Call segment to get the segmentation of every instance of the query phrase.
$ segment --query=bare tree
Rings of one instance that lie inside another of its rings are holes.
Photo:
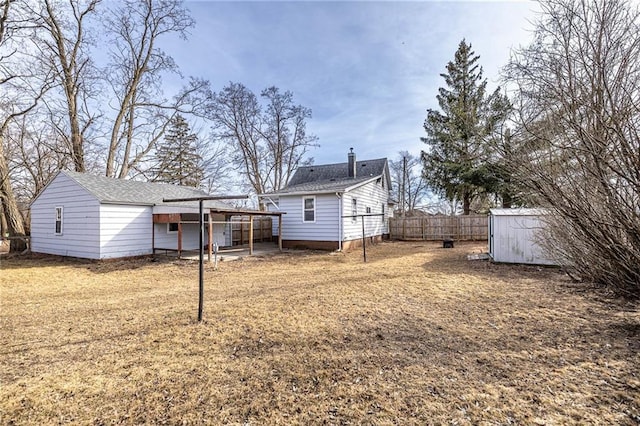
[[[86,34],[86,22],[95,12],[100,0],[68,0],[67,6],[51,0],[45,0],[41,3],[36,3],[40,8],[30,10],[37,24],[34,32],[37,46],[42,52],[43,67],[50,67],[55,74],[58,85],[61,89],[64,97],[63,109],[67,118],[67,126],[60,126],[58,133],[68,141],[70,154],[76,171],[84,172],[86,168],[85,159],[85,135],[96,118],[88,110],[87,101],[94,93],[96,82],[96,71],[88,51],[93,39]],[[48,102],[55,105],[58,100],[54,97]],[[53,107],[57,113],[58,108]]]
[[[398,154],[398,159],[390,161],[390,171],[391,175],[393,192],[399,204],[400,213],[404,215],[416,209],[417,207],[429,193],[429,189],[425,178],[422,172],[422,163],[421,158],[413,155],[406,151],[400,151]]]
[[[295,105],[293,99],[293,93],[289,91],[281,93],[277,87],[272,86],[262,91],[261,96],[268,101],[263,114],[264,128],[262,132],[266,145],[271,168],[267,173],[268,184],[269,190],[277,190],[285,186],[300,163],[304,161],[304,157],[310,148],[316,146],[317,137],[306,133],[306,119],[311,118],[311,110],[301,105]]]
[[[109,143],[106,164],[106,176],[124,178],[134,169],[139,166],[162,138],[172,118],[178,113],[188,114],[194,112],[199,94],[208,89],[208,81],[192,79],[186,88],[169,101],[163,98],[162,75],[166,73],[178,73],[178,68],[172,58],[158,48],[158,41],[163,35],[176,33],[184,37],[194,22],[178,0],[147,0],[141,1],[125,0],[120,7],[113,8],[107,20],[112,47],[110,51],[111,61],[106,74],[117,102]]]
[[[516,52],[507,69],[507,75],[518,87],[517,107],[520,132],[513,136],[528,146],[527,152],[511,168],[536,202],[550,208],[547,247],[562,263],[572,266],[582,278],[595,281],[638,297],[640,292],[640,14],[636,4],[624,0],[592,1],[547,0],[540,3],[543,12],[537,24],[534,43]]]
[[[2,219],[0,221],[6,228],[6,232],[15,235],[25,235],[25,229],[24,220],[19,209],[11,178],[9,157],[6,148],[8,144],[6,137],[10,127],[16,120],[34,110],[44,94],[49,88],[50,80],[48,75],[38,75],[34,74],[30,63],[26,57],[20,53],[19,45],[28,21],[24,4],[14,1],[0,2],[0,199]],[[15,250],[23,247],[11,246]]]
[[[204,181],[202,187],[207,193],[212,194],[222,191],[231,192],[234,186],[232,169],[228,159],[230,154],[228,147],[209,135],[207,139],[202,141],[198,151],[203,153],[204,174],[205,172]]]
[[[73,168],[73,159],[68,153],[66,145],[67,141],[47,119],[46,110],[39,113],[32,112],[14,120],[5,133],[6,147],[6,152],[9,163],[9,169],[16,198],[27,202],[33,199],[59,170]]]
[[[209,117],[213,122],[217,132],[216,137],[235,147],[231,158],[232,163],[236,165],[240,172],[248,181],[252,189],[258,194],[266,192],[267,185],[265,164],[267,157],[265,150],[262,146],[261,123],[261,107],[254,93],[240,83],[229,83],[221,92],[212,95],[212,100],[209,110]]]
[[[251,190],[258,194],[281,189],[300,165],[308,164],[313,160],[304,158],[310,148],[317,145],[317,137],[306,132],[306,119],[311,118],[311,110],[303,106],[294,104],[292,93],[288,91],[281,93],[277,87],[269,87],[260,94],[267,101],[264,109],[253,92],[240,83],[231,83],[212,96],[208,116],[213,122],[219,139],[226,142],[235,148],[232,155],[232,160],[241,174],[249,183]]]

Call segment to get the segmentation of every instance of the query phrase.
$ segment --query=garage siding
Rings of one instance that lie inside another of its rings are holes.
[[[31,205],[31,250],[36,253],[41,253],[95,259],[100,259],[100,202],[71,178],[60,172]],[[62,235],[56,235],[55,231],[56,217],[56,207],[63,207],[62,228]]]
[[[148,206],[116,205],[104,204],[100,206],[100,258],[104,259],[145,255],[152,253],[152,207]]]

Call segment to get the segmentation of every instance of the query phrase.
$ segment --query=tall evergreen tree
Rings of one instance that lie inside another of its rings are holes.
[[[479,56],[472,50],[471,45],[462,40],[452,62],[447,63],[447,72],[440,75],[445,79],[446,87],[440,88],[437,98],[441,111],[428,109],[424,127],[428,136],[420,139],[430,148],[422,154],[425,178],[435,192],[451,201],[462,200],[464,214],[469,215],[472,201],[480,194],[493,191],[485,183],[492,181],[491,176],[495,171],[489,166],[492,155],[490,141],[498,132],[499,127],[504,121],[510,109],[510,105],[506,97],[501,95],[498,88],[492,94],[487,94],[487,80],[483,78],[483,72],[478,63]]]
[[[177,184],[185,186],[197,187],[201,184],[204,177],[204,171],[202,161],[202,157],[199,153],[198,144],[198,138],[196,134],[192,133],[189,125],[183,116],[177,114],[171,121],[169,128],[163,142],[159,143],[156,149],[156,158],[158,165],[153,169],[155,176],[152,181],[159,182]]]

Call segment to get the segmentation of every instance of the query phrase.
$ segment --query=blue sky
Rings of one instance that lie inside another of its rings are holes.
[[[216,92],[230,81],[242,83],[257,94],[263,89],[273,85],[293,92],[295,101],[313,110],[313,116],[307,123],[308,131],[318,136],[320,147],[311,152],[316,164],[346,161],[347,148],[353,147],[359,159],[394,158],[401,149],[417,155],[424,146],[418,139],[425,134],[422,125],[428,108],[437,108],[436,94],[443,81],[440,76],[463,38],[472,44],[492,88],[499,86],[499,70],[507,61],[512,49],[529,43],[532,38],[530,21],[535,18],[536,3],[523,1],[423,2],[325,2],[247,2],[187,1],[186,6],[197,21],[188,40],[166,40],[161,47],[174,57],[184,75],[208,78]]]

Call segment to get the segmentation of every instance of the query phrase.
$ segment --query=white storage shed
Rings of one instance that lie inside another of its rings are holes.
[[[545,209],[525,208],[515,209],[491,209],[489,219],[489,253],[494,262],[543,265],[552,265],[556,263],[547,257],[544,250],[537,242],[541,237],[540,232],[545,226],[543,217],[546,213]]]

